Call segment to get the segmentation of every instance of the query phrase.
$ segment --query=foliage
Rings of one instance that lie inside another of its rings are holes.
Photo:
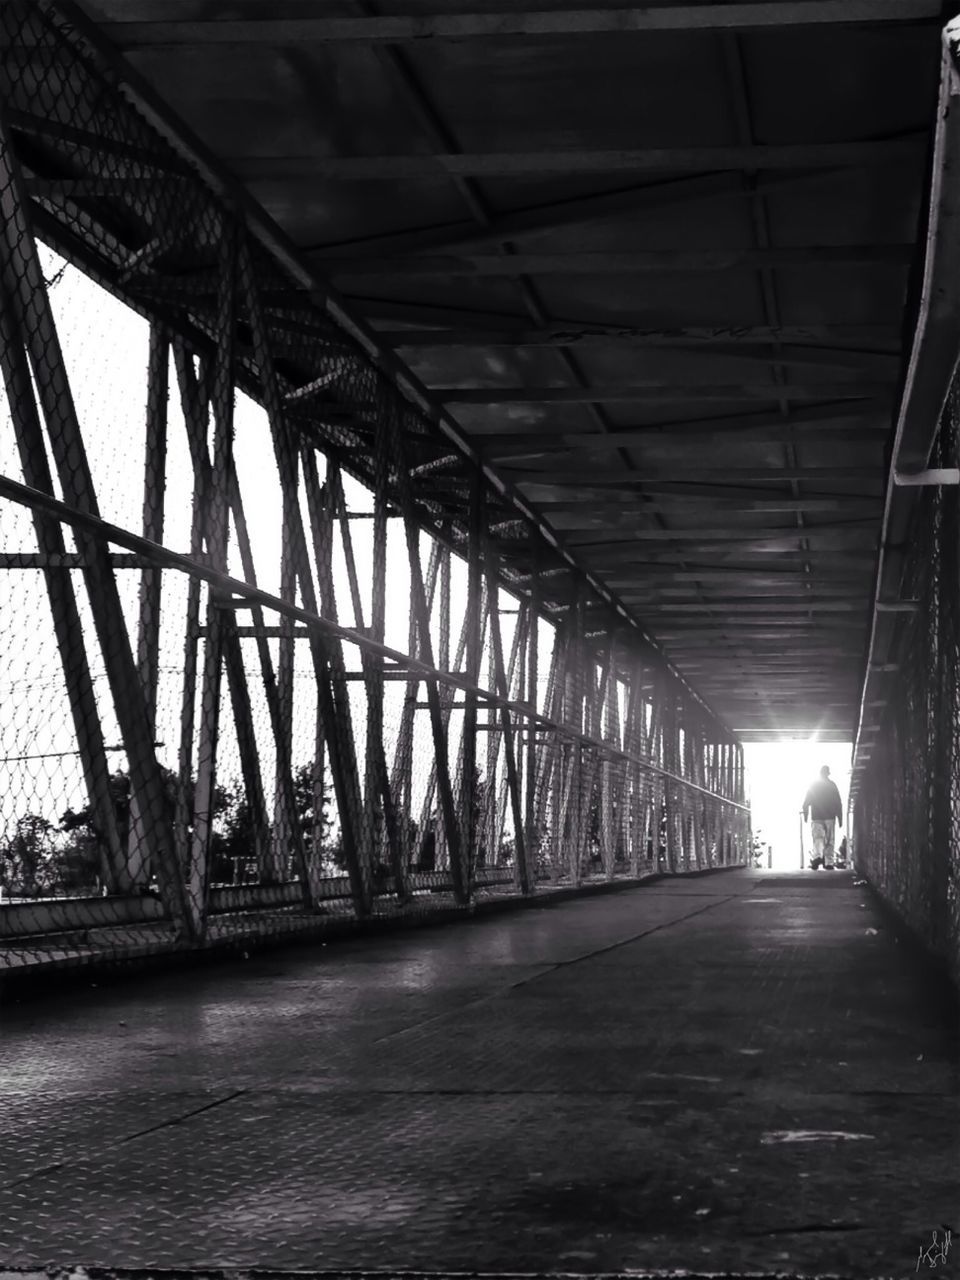
[[[91,893],[109,887],[107,834],[92,802],[76,809],[67,808],[57,825],[32,812],[20,817],[5,837],[0,837],[0,885],[10,896],[31,896],[69,891]],[[256,821],[243,784],[233,779],[214,789],[210,851],[210,876],[213,883],[235,883],[259,878],[260,870],[254,864]],[[331,839],[332,824],[327,812],[328,794],[322,779],[317,786],[312,762],[297,768],[293,780],[295,821],[308,855],[318,841],[321,860],[326,864],[345,865],[339,839]],[[120,769],[109,778],[109,793],[121,846],[127,848],[131,825],[131,784],[128,772]],[[180,782],[176,773],[161,766],[168,819],[174,818]],[[192,814],[195,782],[191,780],[184,798],[186,811]],[[291,873],[293,867],[280,867],[281,876]],[[269,840],[270,828],[265,823],[264,832]]]
[[[5,889],[19,891],[26,895],[35,895],[50,884],[55,875],[55,849],[54,840],[55,828],[49,821],[38,815],[26,814],[17,819],[14,829],[5,846],[0,852],[0,879]]]

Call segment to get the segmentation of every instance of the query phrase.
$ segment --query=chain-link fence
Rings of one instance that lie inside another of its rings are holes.
[[[323,929],[341,918],[414,913],[547,886],[741,863],[748,847],[741,748],[623,614],[566,561],[545,530],[434,421],[415,386],[376,351],[231,187],[197,159],[185,141],[136,107],[113,66],[44,0],[0,8],[0,357],[5,395],[0,423],[0,560],[5,586],[0,636],[0,966],[19,969]]]
[[[860,753],[870,757],[860,768],[853,811],[856,863],[924,943],[949,964],[955,978],[960,978],[960,597],[960,495],[956,484],[923,488],[913,513],[901,590],[906,610],[883,673],[887,677],[885,707],[878,733]],[[930,467],[955,469],[960,461],[960,389],[955,383],[944,409]]]

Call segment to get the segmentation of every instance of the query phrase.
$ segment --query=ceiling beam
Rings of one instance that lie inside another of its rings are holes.
[[[837,615],[808,620],[791,617],[776,618],[723,616],[712,618],[691,617],[680,623],[658,622],[654,630],[657,639],[669,648],[686,636],[698,635],[709,643],[716,643],[717,635],[732,634],[741,639],[754,641],[767,639],[778,644],[785,640],[789,646],[801,646],[805,638],[818,639],[828,634],[835,638],[844,632],[861,639],[864,631],[863,620],[850,615]],[[642,619],[644,610],[638,605],[637,611]]]
[[[622,551],[612,548],[604,550],[602,563],[592,560],[586,555],[591,549],[589,545],[575,548],[583,562],[589,565],[594,573],[601,576],[616,570],[627,572],[637,563],[645,575],[653,564],[683,567],[692,560],[689,548],[684,554],[653,547],[633,547],[625,541]],[[812,547],[806,550],[796,548],[778,549],[775,569],[785,563],[799,565],[808,562],[826,574],[837,568],[860,574],[870,574],[876,559],[876,549],[847,547],[840,553],[829,547]],[[704,548],[698,560],[707,555],[714,556],[714,567],[723,568],[732,562],[739,563],[744,553],[742,548],[727,551],[716,545]],[[770,564],[770,552],[762,550],[745,552],[760,556]],[[759,564],[756,571],[761,574],[767,571]]]
[[[757,651],[756,647],[737,639],[732,639],[727,649],[721,654],[708,655],[712,650],[705,648],[685,653],[671,646],[671,656],[686,669],[696,664],[700,667],[713,668],[716,673],[715,679],[721,678],[730,672],[729,662],[751,662]],[[828,675],[837,673],[834,664],[852,665],[854,651],[847,645],[834,643],[824,655],[809,657],[807,650],[791,655],[799,667],[809,658],[810,668],[824,671]],[[708,646],[716,642],[706,637],[703,643]],[[783,645],[779,637],[776,643],[777,649]],[[745,692],[753,687],[747,683]],[[821,667],[821,663],[829,664]]]
[[[819,658],[814,662],[802,660],[796,657],[788,657],[781,665],[771,658],[762,659],[765,670],[783,680],[793,677],[804,680],[815,679],[822,683],[833,683],[858,671],[858,660],[852,655],[841,656],[837,650],[833,650],[827,662]],[[684,664],[686,670],[707,673],[710,683],[715,687],[727,684],[733,692],[742,690],[743,674],[734,670],[727,671],[714,660],[687,658]],[[752,656],[749,651],[741,655],[734,650],[737,660]]]
[[[659,527],[637,528],[631,529],[629,536],[632,541],[678,541],[702,543],[715,542],[766,542],[772,540],[795,542],[801,538],[821,539],[827,535],[861,536],[866,533],[873,537],[878,533],[876,519],[870,519],[855,523],[813,526],[801,531],[794,525],[767,526],[738,528],[728,524],[715,527],[665,528]],[[587,544],[579,543],[581,549]]]
[[[807,597],[803,591],[787,592],[782,585],[751,589],[743,583],[728,584],[737,594],[736,598],[748,603],[763,604],[773,600],[780,600],[799,606],[815,609],[818,601],[827,600],[842,602],[857,598],[863,602],[861,608],[868,604],[869,579],[865,578],[857,587],[839,586],[830,590],[818,585],[816,598]],[[683,606],[682,612],[694,612],[697,608],[713,610],[727,608],[730,597],[724,594],[704,594],[698,590],[701,584],[691,584],[680,598],[662,598],[659,592],[653,590],[639,591],[636,583],[621,584],[623,596],[631,596],[638,608],[655,607],[667,612],[672,605]]]
[[[836,498],[798,498],[790,497],[749,500],[734,498],[725,499],[712,495],[667,495],[658,499],[650,499],[640,488],[635,494],[637,501],[626,507],[620,499],[616,499],[616,506],[609,510],[585,509],[587,504],[612,501],[609,491],[600,490],[592,495],[589,486],[589,474],[585,473],[583,487],[579,490],[577,498],[554,498],[530,492],[525,495],[541,509],[557,512],[582,513],[593,519],[611,520],[634,519],[647,512],[660,511],[677,515],[689,514],[691,506],[711,511],[764,513],[768,514],[798,512],[818,513],[879,514],[883,496],[851,498],[843,496]]]
[[[373,323],[384,320],[427,325],[457,325],[469,327],[493,326],[522,329],[530,320],[525,316],[512,316],[499,311],[486,311],[473,308],[453,307],[449,305],[369,297],[350,290],[340,290],[355,310],[360,311]],[[379,339],[382,330],[375,329]]]
[[[660,592],[670,588],[675,583],[680,590],[684,583],[693,582],[731,584],[741,593],[752,592],[782,591],[786,588],[795,586],[802,591],[809,582],[809,576],[798,570],[763,569],[747,570],[716,565],[678,570],[669,564],[644,563],[637,566],[638,571],[628,577],[606,576],[603,581],[613,590],[631,590],[643,585],[648,573],[652,575],[659,571],[667,575],[667,580],[648,583],[648,590]],[[828,579],[817,583],[817,591],[849,592],[855,583],[870,580],[859,568],[841,575],[833,570]]]
[[[875,398],[890,392],[894,381],[865,381],[851,379],[847,382],[830,383],[820,382],[781,385],[770,382],[705,384],[662,383],[653,381],[626,386],[469,388],[434,386],[430,388],[432,395],[447,404],[490,405],[517,403],[626,403],[647,401],[684,402],[690,400],[775,400],[782,396],[789,399]]]
[[[129,20],[100,22],[100,30],[121,50],[192,45],[238,45],[273,46],[340,43],[404,43],[420,41],[520,38],[598,34],[624,35],[677,31],[781,29],[809,26],[924,22],[939,17],[940,5],[934,0],[773,0],[767,3],[731,3],[622,8],[534,9],[523,7],[499,13],[440,13],[332,17],[273,16],[267,19]]]
[[[836,645],[826,657],[802,657],[798,655],[790,655],[781,663],[770,657],[763,658],[763,669],[769,673],[785,680],[792,677],[816,679],[823,683],[838,683],[858,674],[859,661],[853,653],[844,653]],[[728,655],[738,662],[754,659],[755,653],[752,649],[741,650],[734,644],[731,653],[720,654],[720,659],[701,656],[684,658],[684,669],[707,672],[714,686],[728,684],[732,692],[741,691],[744,676],[735,670],[728,670],[723,661]]]
[[[843,531],[834,529],[828,530],[781,530],[779,536],[772,534],[731,536],[727,530],[723,536],[696,541],[693,535],[673,539],[686,545],[686,555],[720,553],[726,550],[727,554],[738,557],[750,553],[781,556],[785,553],[796,552],[803,554],[797,544],[802,539],[822,550],[834,548],[848,552],[857,548],[850,545],[850,540],[869,536],[870,542],[861,549],[875,556],[876,521],[871,521],[869,527]],[[590,561],[591,567],[601,574],[607,565],[618,563],[616,550],[599,544],[578,542],[565,536],[564,543],[569,550],[582,557],[586,553],[603,556],[601,562]],[[635,535],[631,535],[629,542],[637,542]],[[568,531],[560,529],[558,533],[565,535]],[[628,545],[625,539],[621,545]],[[829,560],[825,568],[829,570]],[[581,532],[573,529],[571,533]]]
[[[749,648],[742,649],[734,643],[733,654],[739,660],[756,656],[772,671],[779,671],[785,674],[804,672],[823,678],[857,669],[860,661],[857,655],[834,644],[825,645],[816,650],[804,648],[803,654],[795,653],[766,652]],[[723,655],[712,655],[702,653],[685,659],[687,666],[701,668],[713,672],[712,679],[718,682],[725,678],[736,684],[738,678],[736,672],[728,670],[724,664]]]
[[[612,191],[533,204],[491,217],[484,227],[471,220],[443,223],[303,247],[321,266],[325,256],[353,252],[407,253],[433,249],[498,246],[506,239],[546,232],[562,227],[582,224],[704,200],[742,199],[745,194],[739,173],[721,172],[628,185]],[[854,168],[772,173],[756,177],[756,189],[766,195],[833,184],[858,171]],[[446,149],[441,142],[436,149]]]
[[[774,640],[752,643],[742,638],[732,638],[728,650],[720,652],[716,651],[716,639],[711,636],[702,636],[690,646],[672,643],[670,648],[671,656],[685,665],[696,662],[711,666],[721,675],[728,672],[728,659],[742,661],[763,660],[781,653],[799,664],[809,661],[811,666],[825,662],[853,662],[855,658],[859,660],[862,647],[835,641],[816,650],[803,646],[792,650],[784,644],[784,638],[778,635]]]
[[[319,154],[242,156],[226,157],[224,162],[239,178],[249,182],[343,181],[388,182],[457,176],[530,178],[539,175],[575,175],[605,173],[644,173],[738,171],[874,165],[884,167],[895,157],[913,153],[920,161],[929,138],[927,130],[918,130],[887,139],[821,143],[626,149],[578,149],[528,152],[442,153],[336,156]]]
[[[845,266],[850,265],[909,265],[915,251],[913,243],[894,244],[824,245],[766,248],[726,248],[535,253],[495,254],[462,254],[454,256],[324,257],[318,265],[331,276],[350,282],[367,277],[413,278],[434,277],[513,277],[525,275],[586,275],[699,272]]]
[[[645,614],[655,613],[668,616],[672,614],[699,615],[717,610],[735,609],[738,617],[746,617],[749,621],[768,613],[776,616],[812,613],[861,613],[869,607],[869,598],[865,596],[861,599],[831,599],[815,598],[803,601],[770,599],[763,600],[740,596],[722,600],[671,602],[646,599],[643,604]]]
[[[757,498],[769,496],[776,498],[781,496],[779,489],[771,494],[768,490],[746,484],[742,487],[720,483],[698,484],[676,479],[660,479],[644,476],[642,480],[642,493],[649,495],[695,499],[702,498],[709,503],[715,501],[719,506],[728,501],[749,502]],[[807,496],[813,498],[840,498],[854,503],[861,500],[883,500],[878,468],[876,492],[872,494],[862,491],[855,494],[809,492]],[[527,481],[517,482],[526,486]]]
[[[800,663],[809,661],[819,663],[826,661],[848,662],[859,661],[861,653],[838,641],[837,637],[806,637],[795,647],[783,648],[781,638],[777,636],[775,640],[760,642],[753,648],[742,641],[735,642],[734,649],[742,658],[756,655],[766,661]],[[709,637],[691,635],[685,638],[678,638],[675,645],[678,651],[689,646],[699,651],[687,660],[711,664],[722,674],[726,672],[722,655],[709,648],[711,641]]]
[[[773,344],[836,342],[852,344],[882,342],[899,346],[901,333],[895,324],[838,324],[778,326],[742,326],[671,325],[656,317],[644,316],[639,324],[626,325],[553,316],[547,325],[531,329],[528,317],[467,307],[364,296],[354,291],[344,291],[354,304],[373,320],[398,322],[412,327],[393,330],[378,328],[377,336],[395,346],[403,346],[402,337],[423,338],[422,345],[444,345],[445,330],[467,343],[475,335],[482,345],[575,345],[580,340],[602,342],[608,336],[629,340],[635,335],[640,342],[710,341]],[[416,329],[412,325],[430,326]]]
[[[540,329],[518,328],[427,328],[404,330],[380,331],[380,336],[395,348],[508,346],[521,347],[600,345],[627,343],[653,347],[667,346],[720,347],[767,345],[810,347],[826,355],[855,354],[898,354],[862,350],[862,345],[878,342],[899,344],[896,327],[888,324],[795,326],[715,326],[647,327],[610,324],[570,324],[556,323]]]
[[[671,442],[671,437],[687,441],[699,439],[722,444],[725,431],[712,431],[704,427],[674,432],[665,427],[638,428],[628,433],[631,438],[619,441],[620,432],[616,433],[609,440],[598,436],[597,446],[572,446],[564,443],[562,435],[553,439],[541,437],[543,443],[533,449],[529,444],[510,449],[505,445],[492,449],[484,447],[484,454],[490,463],[511,463],[541,459],[554,460],[576,454],[591,456],[596,452],[610,452],[616,449]],[[882,421],[873,425],[861,423],[847,426],[803,426],[780,420],[781,424],[740,431],[730,430],[730,443],[797,444],[813,441],[831,440],[836,443],[867,441],[883,442],[890,433]],[[510,436],[504,435],[500,439],[507,440]]]
[[[751,438],[758,433],[787,430],[805,433],[812,424],[826,424],[823,429],[825,434],[835,433],[838,423],[848,424],[852,418],[858,428],[874,434],[887,434],[890,426],[890,397],[881,397],[874,400],[844,401],[818,405],[808,405],[793,411],[786,420],[780,412],[725,415],[624,427],[608,435],[597,431],[558,431],[553,426],[544,431],[488,432],[475,435],[475,440],[492,456],[491,445],[505,449],[509,446],[540,446],[597,451],[612,450],[663,439],[701,435],[716,439],[728,433],[737,438]],[[851,428],[846,424],[843,428],[844,439]]]
[[[886,474],[882,465],[864,466],[841,466],[826,464],[821,467],[703,467],[686,459],[668,464],[660,463],[647,468],[635,481],[621,469],[611,470],[591,469],[587,478],[582,467],[558,468],[535,470],[504,466],[499,468],[501,474],[516,483],[528,483],[579,486],[588,478],[591,487],[599,485],[613,489],[631,489],[636,483],[647,484],[660,480],[691,483],[737,484],[744,482],[761,482],[779,484],[792,480],[805,481],[881,478]]]

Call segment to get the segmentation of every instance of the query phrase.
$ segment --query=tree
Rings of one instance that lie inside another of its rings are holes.
[[[319,778],[315,776],[315,762],[312,761],[297,768],[293,777],[294,802],[297,824],[299,828],[305,851],[308,855],[314,851],[314,845],[318,845],[317,852],[324,851],[333,824],[328,814],[329,793],[325,771],[320,773]]]
[[[248,880],[247,865],[251,860],[255,844],[255,829],[254,816],[241,783],[234,780],[215,788],[212,820],[221,828],[211,831],[209,851],[210,883],[231,884]]]
[[[218,827],[211,840],[211,879],[219,884],[248,881],[256,840],[256,820],[243,783],[233,778],[217,790],[213,816]],[[325,776],[315,777],[315,764],[311,761],[296,768],[293,777],[294,822],[307,856],[332,859],[341,869],[345,864],[340,838],[331,839],[332,822],[328,815],[329,792]],[[282,867],[281,876],[289,875],[290,867]],[[261,868],[254,868],[254,874],[259,876]]]
[[[28,896],[36,895],[44,888],[48,888],[57,880],[54,839],[55,826],[40,815],[28,814],[17,819],[13,833],[6,847],[0,853],[0,867],[5,887],[10,891]]]
[[[79,837],[92,841],[106,851],[107,843],[106,833],[102,828],[93,805],[89,803],[78,810],[68,809],[60,818],[60,830],[68,834],[77,833]],[[118,770],[108,778],[109,792],[121,845],[125,846],[128,838],[130,814],[130,776],[125,770]]]
[[[57,855],[63,883],[68,886],[94,882],[98,876],[105,876],[109,865],[107,837],[94,806],[90,802],[77,810],[69,809],[60,818],[59,831],[74,838],[62,847]],[[126,850],[130,836],[131,800],[131,781],[128,771],[119,768],[109,778],[109,792],[121,847]],[[172,822],[176,809],[180,783],[178,774],[161,764],[160,771],[164,789],[165,818]],[[229,805],[229,793],[219,786],[214,789],[213,812],[214,821],[222,817]],[[188,785],[186,799],[188,812],[192,812],[195,782],[192,778]]]

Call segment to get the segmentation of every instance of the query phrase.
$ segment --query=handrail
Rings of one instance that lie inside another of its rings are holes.
[[[945,26],[942,36],[942,57],[922,286],[918,314],[898,412],[885,496],[869,638],[852,757],[851,795],[855,794],[869,709],[871,677],[877,670],[878,637],[882,619],[896,618],[897,611],[889,609],[891,550],[905,534],[908,517],[922,488],[932,484],[956,484],[960,478],[955,472],[925,471],[960,355],[960,225],[960,73],[957,62],[960,45],[960,18]]]

